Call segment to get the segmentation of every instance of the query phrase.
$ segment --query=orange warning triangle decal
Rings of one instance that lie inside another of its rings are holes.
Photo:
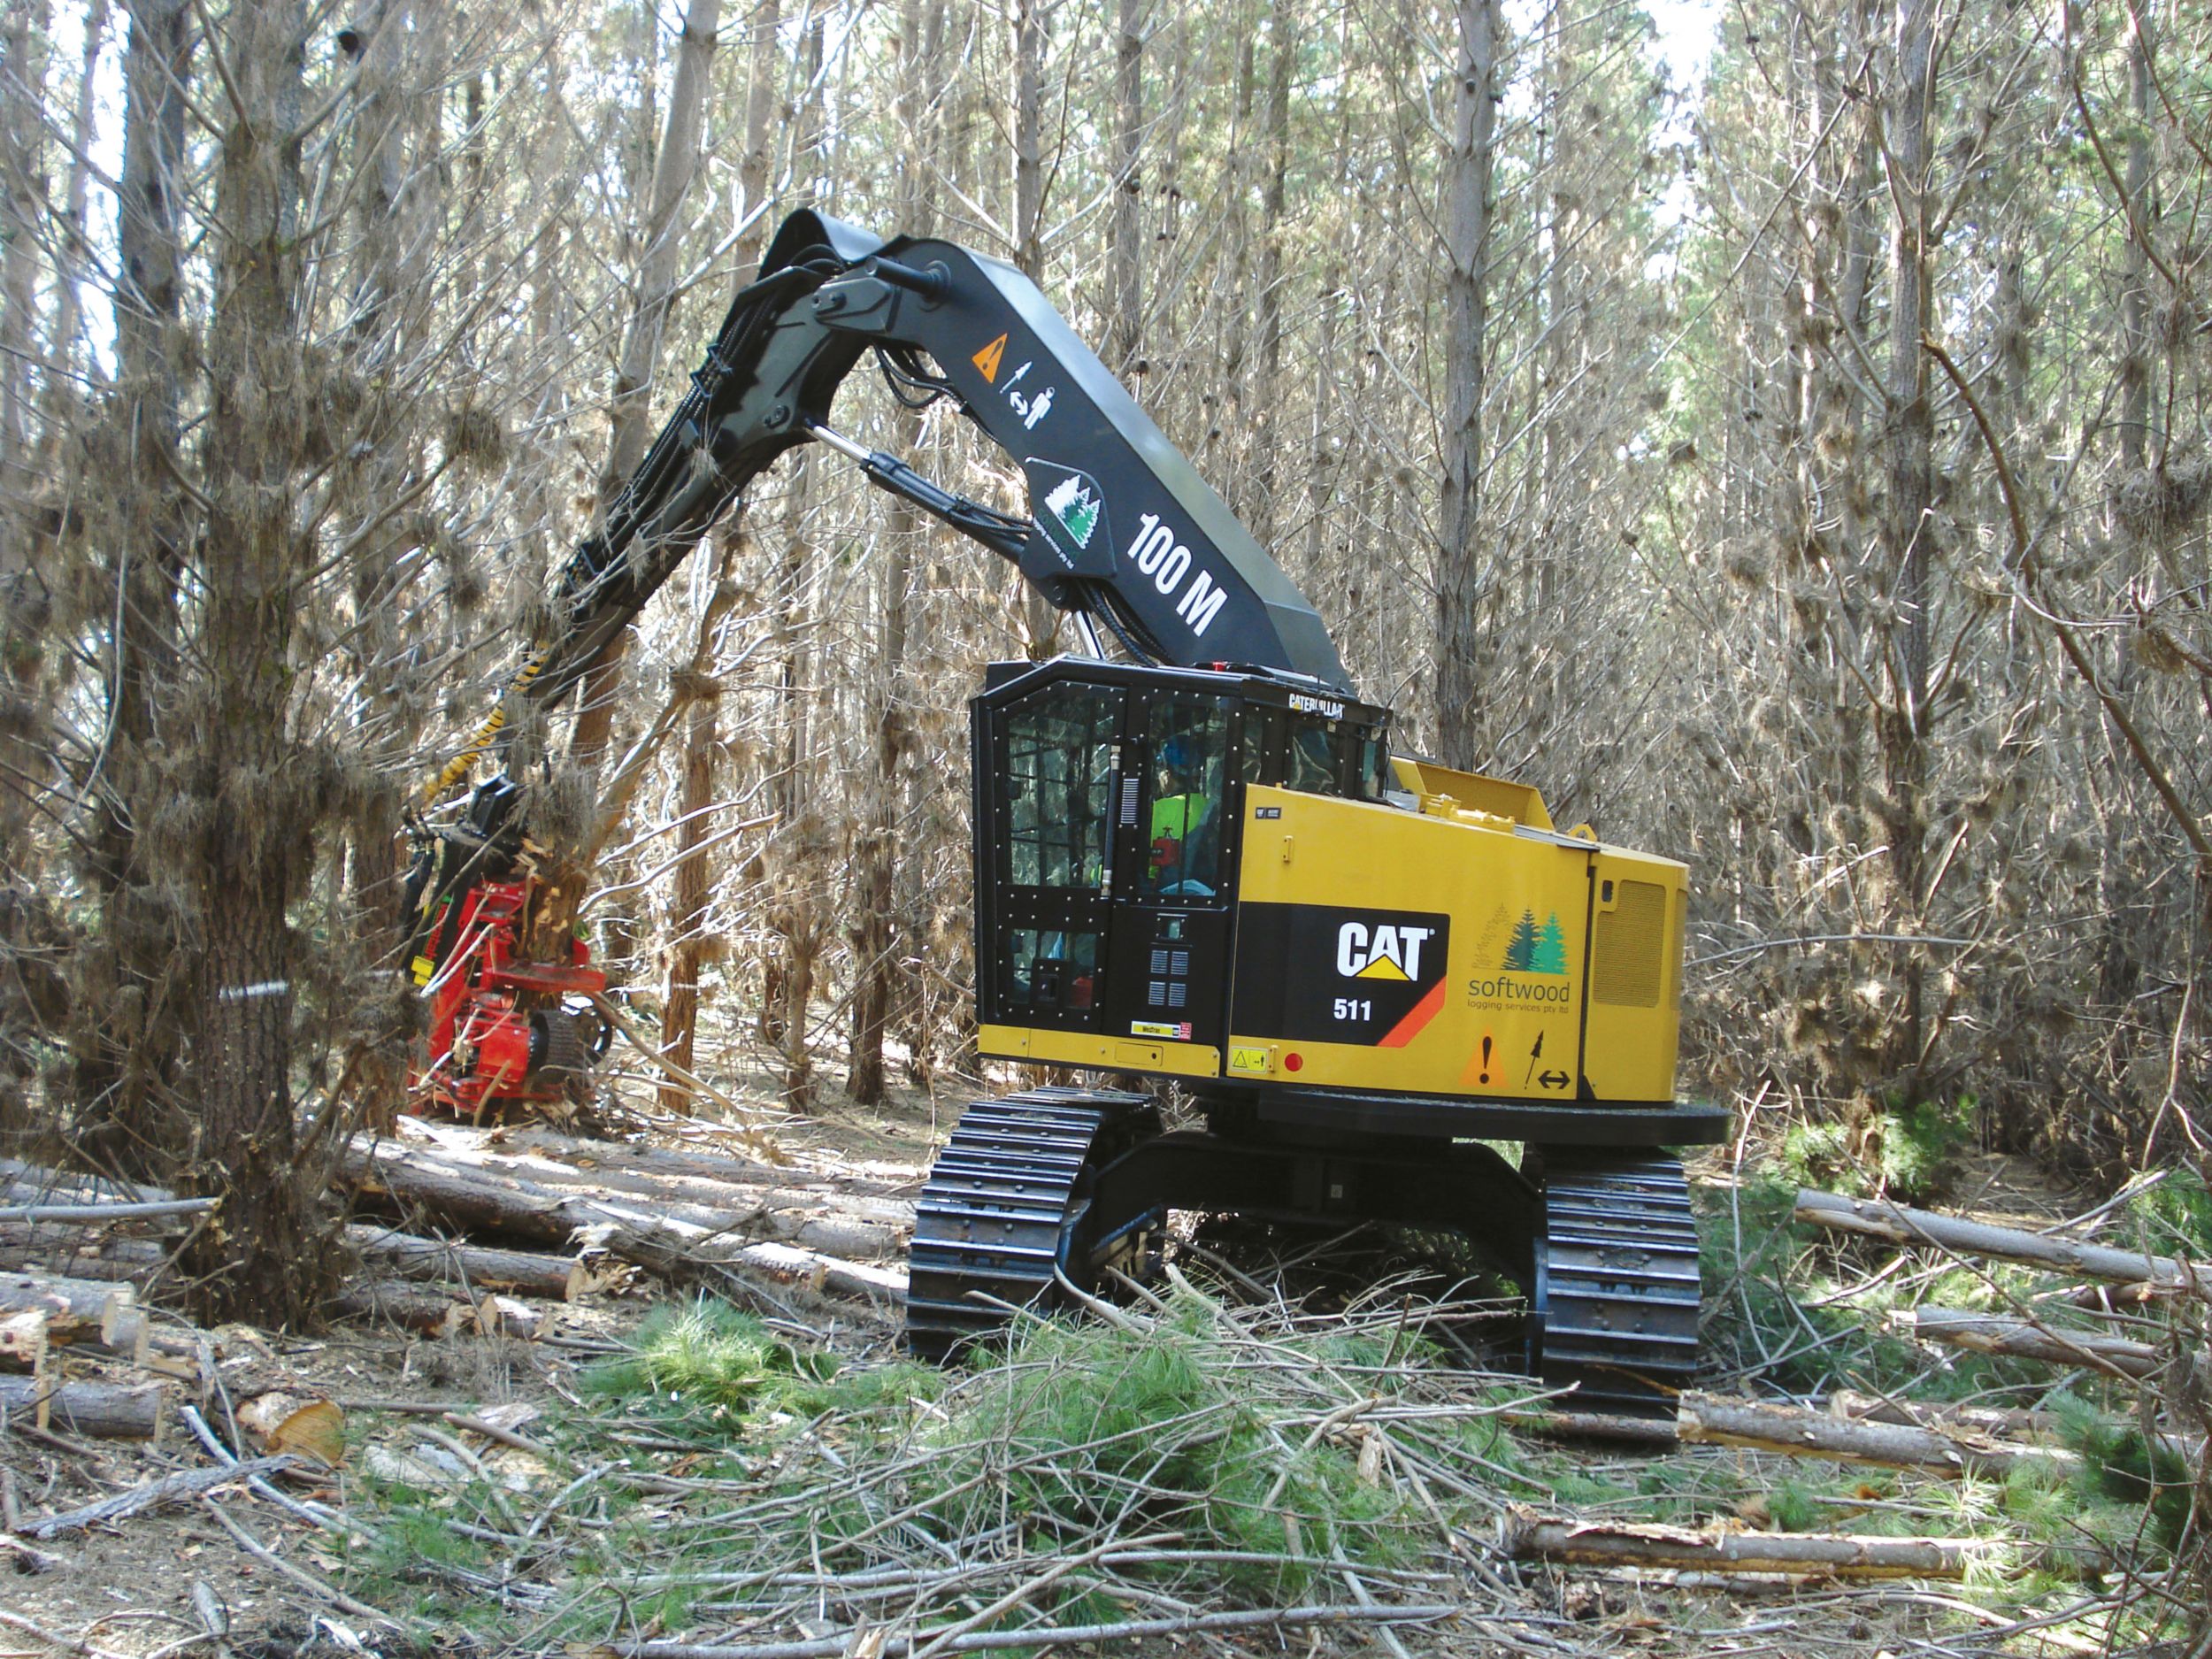
[[[998,337],[974,354],[972,360],[982,373],[987,383],[995,384],[1008,338],[1007,334],[1002,333]]]

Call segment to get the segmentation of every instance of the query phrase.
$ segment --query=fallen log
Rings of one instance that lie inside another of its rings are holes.
[[[1932,1246],[1960,1254],[2020,1263],[2121,1284],[2141,1285],[2212,1298],[2212,1269],[2158,1256],[1983,1223],[1893,1204],[1801,1189],[1795,1201],[1794,1217],[1828,1229],[1875,1237],[1904,1246]]]
[[[50,1344],[96,1348],[136,1366],[145,1363],[150,1340],[150,1322],[144,1310],[136,1306],[134,1289],[127,1283],[111,1283],[20,1271],[0,1277],[0,1312],[36,1310],[44,1314]]]
[[[130,1385],[88,1381],[58,1382],[50,1378],[0,1378],[0,1406],[10,1417],[32,1412],[39,1428],[50,1427],[95,1438],[142,1440],[159,1443],[166,1429],[169,1388],[161,1383]]]
[[[341,1315],[390,1324],[425,1336],[440,1339],[478,1329],[474,1310],[469,1302],[424,1290],[405,1281],[388,1280],[349,1286],[332,1300],[332,1308]]]
[[[559,1196],[577,1192],[595,1200],[647,1209],[653,1215],[718,1231],[737,1231],[749,1237],[764,1235],[834,1255],[887,1258],[900,1253],[910,1221],[912,1206],[883,1200],[851,1200],[833,1189],[703,1181],[695,1179],[649,1177],[596,1164],[584,1168],[540,1156],[440,1144],[431,1148],[387,1141],[382,1150],[426,1172],[436,1171],[465,1180],[483,1179]]]
[[[216,1210],[222,1201],[216,1197],[194,1197],[142,1202],[35,1202],[0,1207],[0,1223],[9,1222],[104,1225],[119,1221],[180,1217]]]
[[[2062,1421],[2055,1413],[2023,1408],[1994,1408],[1951,1402],[1932,1403],[1899,1400],[1844,1389],[1829,1395],[1824,1406],[1831,1416],[1932,1428],[1962,1427],[1995,1436],[2044,1436],[2059,1432]]]
[[[173,1247],[160,1240],[115,1235],[94,1240],[83,1227],[66,1224],[15,1223],[0,1225],[0,1264],[8,1270],[42,1271],[84,1279],[111,1279],[104,1264],[111,1260],[127,1261],[132,1271],[160,1262]]]
[[[902,1302],[908,1288],[908,1274],[903,1269],[856,1263],[780,1243],[764,1242],[743,1246],[730,1257],[731,1263],[761,1271],[784,1282],[803,1282],[818,1292],[827,1288],[851,1296]]]
[[[50,1195],[58,1202],[65,1194],[82,1202],[161,1202],[175,1197],[175,1193],[159,1187],[134,1183],[113,1178],[61,1170],[12,1157],[0,1157],[0,1191],[9,1192],[8,1202],[27,1202],[13,1195],[13,1188],[27,1188],[30,1199]]]
[[[1761,1450],[1890,1466],[1933,1468],[1956,1474],[2004,1474],[2025,1463],[2061,1468],[2073,1465],[2073,1454],[2049,1448],[2006,1444],[1962,1427],[1948,1431],[1839,1416],[1804,1409],[1691,1393],[1682,1396],[1678,1409],[1678,1432],[1684,1443],[1726,1445]]]
[[[2020,1317],[1948,1309],[1925,1307],[1892,1311],[1890,1325],[1902,1333],[1985,1354],[2093,1370],[2136,1380],[2149,1375],[2162,1363],[2159,1351],[2149,1344],[2103,1334],[2055,1329]]]
[[[1614,1568],[1633,1566],[1703,1571],[1813,1574],[1839,1578],[1961,1578],[1975,1564],[1986,1563],[2002,1552],[2003,1540],[1796,1533],[1713,1532],[1660,1525],[1580,1522],[1515,1510],[1501,1522],[1502,1543],[1509,1555],[1563,1564]]]
[[[595,1286],[595,1277],[580,1260],[569,1256],[503,1249],[460,1241],[422,1238],[376,1225],[357,1224],[345,1228],[345,1242],[368,1261],[391,1269],[405,1279],[435,1282],[457,1280],[475,1289],[502,1291],[562,1302],[572,1302]]]
[[[821,1220],[823,1211],[830,1212],[832,1225],[879,1228],[887,1240],[910,1222],[912,1203],[847,1194],[829,1183],[782,1184],[757,1179],[742,1182],[695,1175],[649,1173],[597,1164],[584,1168],[548,1159],[512,1160],[502,1157],[466,1160],[442,1148],[435,1156],[449,1162],[474,1164],[485,1171],[557,1187],[582,1188],[644,1199],[664,1207],[689,1209],[699,1214],[791,1214]]]
[[[428,1215],[447,1227],[538,1245],[564,1246],[580,1236],[611,1255],[676,1281],[695,1280],[729,1264],[740,1263],[759,1231],[779,1231],[776,1217],[762,1214],[723,1214],[678,1205],[672,1212],[605,1197],[591,1197],[518,1179],[460,1171],[426,1157],[401,1155],[387,1145],[372,1153],[357,1146],[347,1149],[339,1176],[365,1197]],[[832,1256],[846,1256],[820,1237],[820,1230],[801,1224],[779,1240]]]
[[[778,1179],[779,1168],[760,1160],[714,1152],[686,1144],[674,1147],[591,1141],[561,1134],[541,1123],[520,1127],[504,1137],[504,1146],[543,1154],[579,1167],[596,1162],[640,1172],[687,1175],[728,1183]]]
[[[1549,1409],[1540,1405],[1526,1410],[1508,1410],[1502,1414],[1504,1420],[1514,1426],[1551,1438],[1567,1440],[1593,1440],[1654,1447],[1673,1447],[1680,1440],[1676,1421],[1666,1418],[1632,1418],[1603,1414]]]
[[[799,1176],[764,1163],[686,1145],[676,1147],[588,1141],[558,1133],[541,1125],[532,1125],[506,1135],[500,1144],[500,1151],[546,1156],[574,1170],[617,1169],[646,1179],[688,1179],[778,1193],[802,1193],[833,1202],[856,1215],[896,1221],[910,1211],[910,1198],[902,1202],[897,1194],[919,1187],[918,1175],[897,1179],[853,1174]]]
[[[0,1314],[39,1309],[48,1315],[50,1338],[58,1342],[95,1339],[104,1343],[113,1341],[126,1311],[133,1308],[135,1297],[128,1286],[19,1270],[0,1276]]]

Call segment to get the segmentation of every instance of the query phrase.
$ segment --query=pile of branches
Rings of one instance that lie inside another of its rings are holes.
[[[1002,1364],[950,1373],[895,1362],[842,1373],[821,1350],[781,1340],[759,1321],[710,1302],[665,1315],[629,1356],[588,1379],[595,1410],[569,1418],[557,1441],[581,1467],[550,1523],[520,1527],[489,1506],[470,1521],[472,1537],[517,1535],[467,1565],[540,1613],[536,1627],[629,1659],[800,1659],[862,1651],[886,1656],[1356,1624],[1400,1653],[1405,1625],[1536,1629],[1548,1624],[1490,1564],[1510,1500],[1492,1455],[1512,1456],[1502,1419],[1529,1397],[1529,1384],[1446,1368],[1405,1308],[1386,1295],[1325,1318],[1226,1303],[1175,1275],[1163,1291],[1074,1325],[1024,1317]],[[634,1502],[651,1532],[649,1571],[605,1526]],[[652,1471],[612,1464],[605,1449],[624,1444],[695,1453]],[[631,1633],[647,1618],[681,1640]]]

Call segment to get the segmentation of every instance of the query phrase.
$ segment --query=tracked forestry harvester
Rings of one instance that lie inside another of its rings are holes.
[[[1455,1230],[1490,1251],[1527,1294],[1534,1367],[1594,1410],[1658,1411],[1696,1364],[1697,1246],[1676,1147],[1720,1139],[1726,1114],[1675,1101],[1686,867],[1555,826],[1536,789],[1393,753],[1389,710],[1360,698],[1319,617],[1279,567],[1021,273],[942,240],[877,237],[811,211],[787,219],[626,492],[565,571],[557,636],[531,657],[499,709],[428,789],[442,795],[495,743],[517,700],[559,699],[756,476],[786,449],[817,442],[848,457],[868,480],[1005,557],[1080,627],[1090,655],[990,665],[972,710],[977,1002],[980,1052],[1007,1061],[1175,1081],[1202,1108],[1205,1127],[1165,1132],[1155,1098],[1115,1088],[1037,1087],[968,1107],[918,1202],[907,1331],[918,1352],[943,1356],[1002,1324],[1002,1304],[1051,1303],[1118,1263],[1142,1265],[1171,1210]],[[481,785],[466,826],[428,840],[419,865],[419,978],[449,995],[428,1073],[450,1101],[495,1101],[566,1088],[597,1039],[560,1010],[597,972],[586,963],[518,961],[512,922],[532,877],[512,784]],[[869,354],[908,404],[948,399],[1019,465],[1030,511],[1010,516],[945,489],[831,426],[838,388]],[[1484,1141],[1523,1142],[1518,1166]]]

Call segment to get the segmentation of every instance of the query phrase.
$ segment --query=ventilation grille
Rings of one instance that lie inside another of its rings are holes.
[[[1596,919],[1593,981],[1593,999],[1600,1004],[1647,1008],[1658,1006],[1665,980],[1663,956],[1667,914],[1667,890],[1658,884],[1636,881],[1621,881],[1616,910],[1600,913]]]
[[[1683,949],[1678,949],[1671,961],[1671,972],[1666,975],[1669,1009],[1678,1010],[1681,1007],[1684,972]],[[1686,888],[1676,891],[1673,907],[1675,922],[1673,936],[1678,941],[1686,941]]]

